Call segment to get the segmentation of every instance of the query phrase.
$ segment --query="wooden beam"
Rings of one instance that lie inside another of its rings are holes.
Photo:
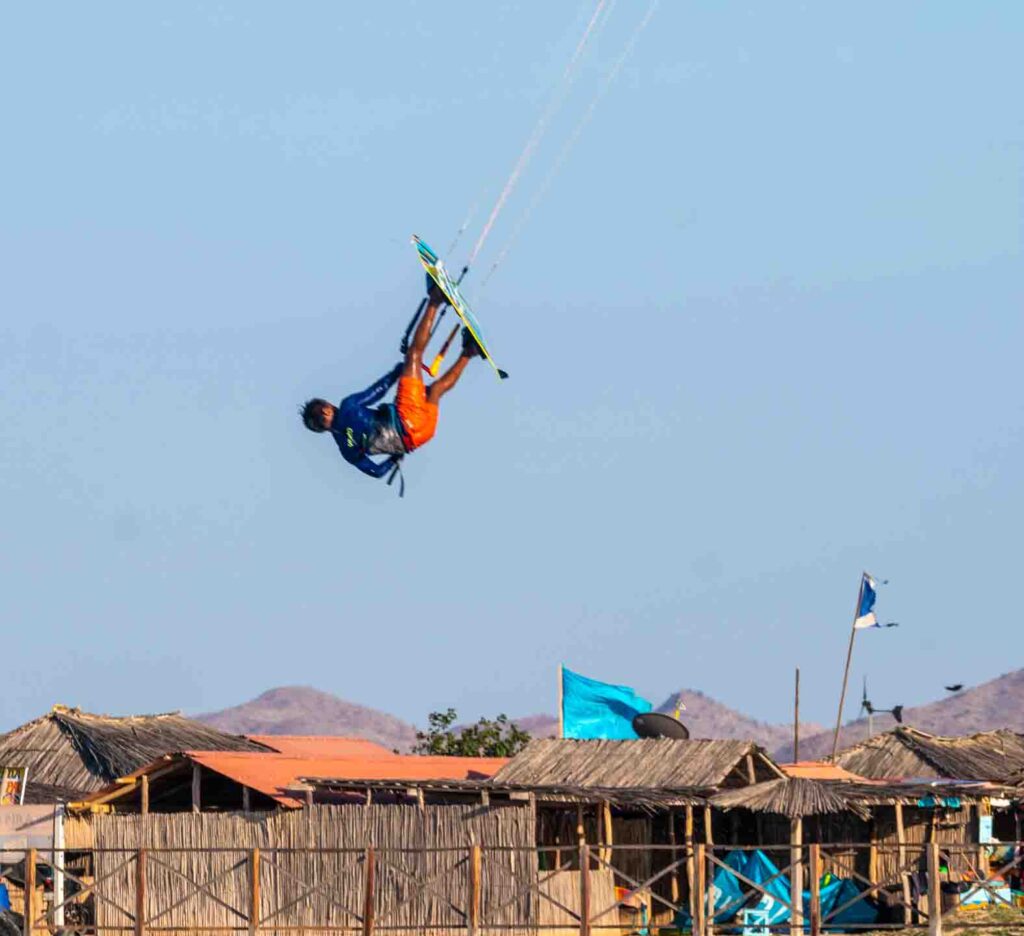
[[[670,861],[672,865],[676,865],[678,858],[676,830],[676,812],[671,809],[668,812],[670,855]],[[674,867],[670,876],[670,898],[673,904],[678,904],[679,898],[679,878],[678,867]]]
[[[251,812],[251,791],[249,787],[243,784],[242,789],[242,810],[245,814]]]
[[[375,849],[371,846],[366,849],[364,860],[365,866],[365,878],[362,931],[362,936],[372,936],[374,924],[375,894]]]
[[[696,843],[694,847],[694,862],[695,866],[694,885],[691,896],[692,936],[705,936],[704,922],[705,918],[705,902],[704,898],[705,884],[705,870],[706,860],[704,843]]]
[[[705,844],[710,845],[714,844],[712,829],[712,815],[710,806],[704,805],[703,810],[704,836]]]
[[[259,930],[261,907],[261,885],[260,862],[260,848],[252,848],[249,853],[248,868],[249,876],[248,929],[250,936],[256,936]]]
[[[23,879],[24,885],[24,909],[23,928],[24,936],[33,936],[33,926],[35,921],[36,905],[36,878],[37,850],[33,848],[26,849]]]
[[[941,887],[939,867],[939,846],[933,841],[929,841],[926,846],[928,888],[927,893],[927,907],[929,936],[941,936],[942,930]]]
[[[688,889],[691,899],[695,889],[694,829],[694,817],[693,806],[688,804],[685,808],[685,815],[684,838],[686,850],[686,869]],[[695,921],[696,915],[691,912]]]
[[[611,807],[609,801],[603,801],[601,805],[601,823],[603,831],[602,836],[605,847],[601,851],[601,857],[603,861],[610,863],[612,859],[612,848],[614,836]]]
[[[756,784],[756,774],[753,756],[748,753],[745,758],[747,773],[747,777],[749,785],[753,785]]]
[[[820,936],[821,928],[820,883],[820,844],[814,843],[809,846],[810,906],[810,936]]]
[[[135,913],[134,936],[145,936],[146,911],[147,907],[146,886],[147,882],[146,867],[146,851],[143,847],[136,852],[135,879]]]
[[[873,815],[870,822],[869,837],[868,877],[872,888],[878,881],[878,831],[876,818]]]
[[[201,813],[201,766],[197,763],[192,763],[192,770],[191,793],[191,804],[192,812],[196,814]]]
[[[144,774],[140,777],[141,783],[141,812],[144,816],[149,814],[150,799],[149,796],[149,785],[150,779],[148,775]]]
[[[787,775],[772,761],[761,752],[757,751],[757,758],[776,778],[786,778]]]
[[[790,836],[791,840],[790,859],[790,876],[792,909],[790,927],[790,933],[794,936],[802,936],[803,930],[803,859],[802,836],[802,818],[796,818],[791,821]]]
[[[579,901],[579,936],[590,936],[591,898],[590,863],[589,848],[584,840],[579,846],[579,882],[580,886]]]
[[[475,844],[470,847],[469,862],[469,902],[467,918],[467,936],[477,936],[479,928],[481,897],[481,881],[482,855],[480,846]]]
[[[906,866],[906,844],[904,823],[903,804],[899,801],[894,801],[894,806],[898,848],[897,859],[900,870],[900,874],[903,905],[902,910],[903,922],[906,927],[911,921],[911,893],[909,873],[905,870]]]

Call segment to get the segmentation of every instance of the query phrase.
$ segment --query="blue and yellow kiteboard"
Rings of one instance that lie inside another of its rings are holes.
[[[443,293],[451,307],[479,345],[486,359],[501,379],[507,378],[508,374],[497,366],[483,337],[481,326],[455,281],[451,277],[443,262],[432,248],[418,236],[414,235],[411,240],[417,250],[421,262],[428,275]]]

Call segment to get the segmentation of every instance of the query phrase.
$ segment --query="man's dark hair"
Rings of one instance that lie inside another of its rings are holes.
[[[315,432],[323,432],[326,428],[323,423],[323,407],[331,405],[327,401],[320,398],[312,398],[303,405],[300,411],[304,425],[308,429]]]

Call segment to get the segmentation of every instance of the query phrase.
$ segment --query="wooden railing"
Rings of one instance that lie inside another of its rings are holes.
[[[3,869],[12,891],[21,898],[24,936],[64,933],[98,934],[249,933],[345,932],[365,936],[395,932],[481,935],[485,933],[556,931],[596,936],[598,931],[648,936],[661,926],[705,936],[717,933],[823,933],[913,928],[938,936],[946,923],[961,928],[1024,928],[1024,913],[1005,883],[1022,872],[1024,844],[1011,848],[1012,860],[994,863],[979,845],[902,844],[894,847],[887,877],[877,875],[878,844],[738,846],[697,844],[491,848],[475,844],[459,848],[359,849],[186,849],[180,848],[100,849],[75,854],[75,860],[33,849],[7,855]],[[853,883],[849,894],[823,908],[822,896],[827,874]],[[967,888],[1000,914],[964,913],[956,892]],[[858,905],[885,908],[884,920],[850,921],[847,911]],[[757,878],[743,859],[759,849],[768,859]],[[731,883],[729,894],[717,887],[716,876]]]

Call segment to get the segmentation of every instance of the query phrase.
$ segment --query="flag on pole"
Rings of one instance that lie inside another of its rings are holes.
[[[873,610],[876,602],[878,584],[874,578],[865,572],[862,577],[862,583],[857,616],[854,623],[854,630],[873,628],[885,628],[897,626],[896,622],[880,623]]]
[[[562,714],[562,730],[564,738],[585,739],[634,739],[638,737],[632,727],[632,720],[635,716],[652,710],[651,703],[636,694],[632,688],[602,682],[583,676],[562,666],[561,678]]]

